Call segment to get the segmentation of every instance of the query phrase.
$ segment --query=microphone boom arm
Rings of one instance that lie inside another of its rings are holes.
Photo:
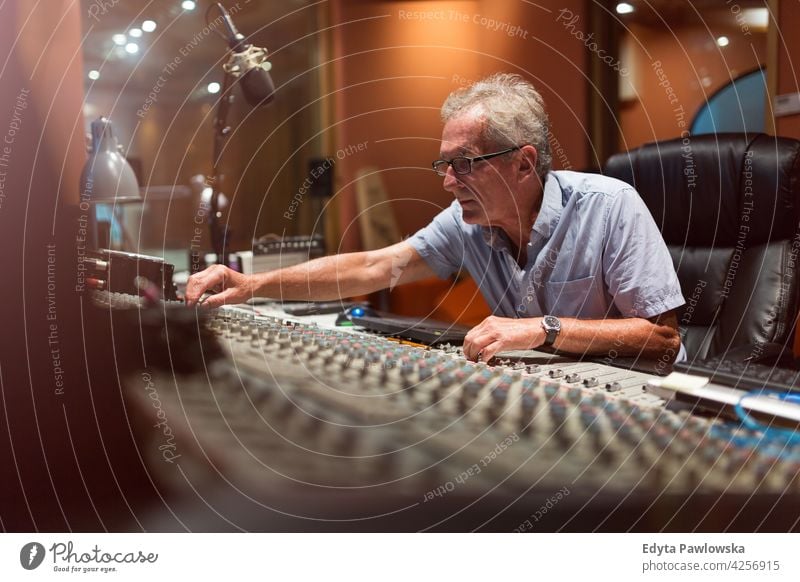
[[[214,140],[212,189],[208,219],[212,246],[219,264],[228,265],[225,249],[229,229],[222,222],[222,214],[219,209],[219,198],[224,177],[219,170],[220,161],[226,140],[231,131],[227,124],[227,118],[230,107],[234,99],[232,88],[237,82],[241,85],[245,98],[251,106],[258,107],[272,101],[275,90],[274,85],[268,73],[272,65],[267,59],[267,50],[247,43],[245,37],[238,32],[227,9],[218,2],[208,8],[216,7],[222,16],[229,33],[227,38],[230,52],[228,62],[223,64],[224,76],[222,91],[214,119]],[[208,10],[205,17],[208,21]]]
[[[230,128],[227,124],[227,118],[230,106],[234,99],[232,90],[234,81],[234,77],[226,68],[220,98],[215,115],[214,124],[215,132],[212,165],[212,191],[210,199],[210,210],[208,214],[208,222],[213,250],[216,255],[218,264],[229,266],[225,250],[228,229],[226,225],[222,223],[222,217],[219,208],[219,199],[223,177],[219,170],[219,166],[225,141],[230,132]]]

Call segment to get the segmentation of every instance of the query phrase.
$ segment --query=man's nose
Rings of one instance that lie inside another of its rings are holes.
[[[444,174],[443,186],[446,191],[451,191],[459,187],[460,183],[454,170],[453,170],[452,166],[448,166],[445,175]]]

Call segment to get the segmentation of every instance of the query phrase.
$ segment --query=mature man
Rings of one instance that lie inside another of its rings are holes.
[[[618,354],[670,361],[683,354],[674,310],[684,303],[671,259],[652,217],[634,189],[623,182],[598,175],[550,170],[547,117],[541,97],[531,84],[516,75],[497,74],[450,94],[442,108],[443,130],[440,158],[432,166],[456,200],[427,226],[407,240],[380,250],[325,257],[279,271],[247,276],[217,265],[191,277],[186,290],[187,304],[195,304],[206,290],[220,290],[205,301],[207,307],[242,302],[256,295],[287,299],[320,300],[360,295],[435,275],[444,278],[464,267],[475,279],[494,314],[470,331],[463,346],[467,358],[488,360],[501,351],[550,345],[561,351],[582,354]],[[395,265],[405,265],[397,278]]]

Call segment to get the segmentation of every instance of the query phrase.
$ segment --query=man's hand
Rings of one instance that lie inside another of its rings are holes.
[[[490,316],[468,332],[463,345],[464,354],[469,359],[487,362],[498,353],[503,351],[533,349],[542,345],[546,339],[546,335],[541,325],[541,318],[529,318],[515,319]]]
[[[202,295],[206,292],[215,293],[201,303],[208,307],[218,307],[224,304],[232,304],[243,303],[254,296],[255,286],[253,277],[242,274],[222,265],[214,265],[190,277],[187,283],[185,297],[187,305],[192,306],[198,303]]]
[[[675,309],[649,319],[637,318],[610,318],[599,320],[589,320],[560,317],[561,329],[553,346],[560,353],[570,353],[578,356],[614,354],[614,358],[620,356],[641,358],[653,362],[658,361],[660,367],[670,366],[680,352],[681,342]],[[503,350],[535,349],[544,344],[546,335],[541,325],[541,318],[506,319],[492,316],[486,319],[468,333],[463,346],[465,355],[468,359],[487,361]]]

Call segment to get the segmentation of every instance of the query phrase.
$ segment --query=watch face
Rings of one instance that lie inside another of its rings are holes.
[[[556,330],[560,330],[560,322],[557,317],[548,315],[543,318],[543,323],[546,328]]]

